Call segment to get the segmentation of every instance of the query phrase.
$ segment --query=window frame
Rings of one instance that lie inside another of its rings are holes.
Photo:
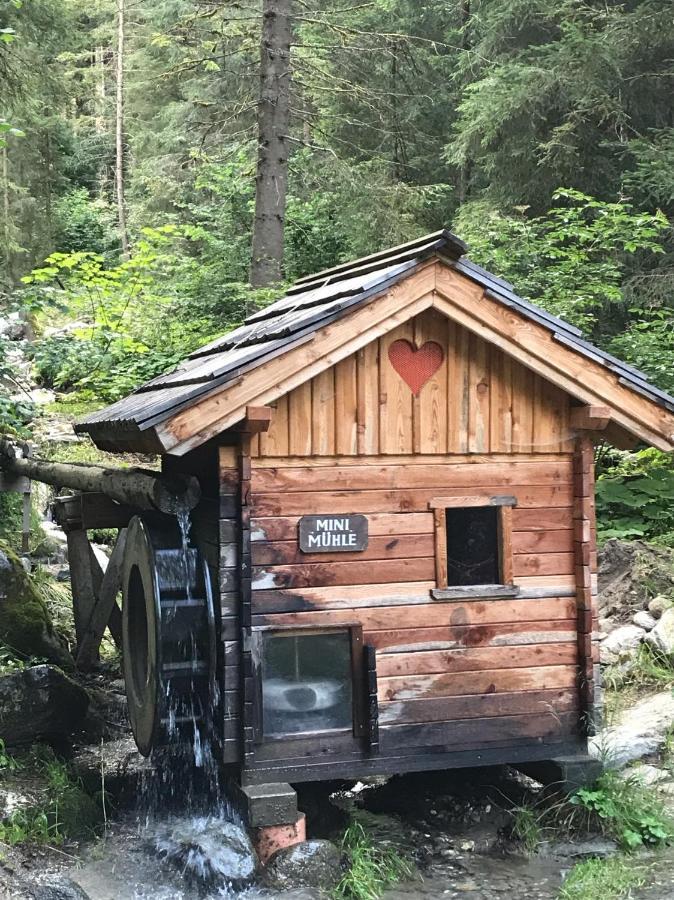
[[[254,739],[257,744],[307,739],[311,737],[352,735],[354,739],[363,737],[366,733],[366,709],[363,631],[361,623],[349,623],[325,626],[309,625],[259,626],[252,629],[251,640],[251,653],[253,668],[254,692],[253,721]],[[276,734],[265,734],[264,729],[263,704],[263,679],[264,638],[269,635],[282,635],[289,638],[295,635],[327,634],[336,633],[340,634],[349,633],[351,658],[352,708],[352,726],[314,731],[292,732]]]
[[[482,599],[516,597],[519,593],[519,588],[514,584],[512,541],[512,510],[517,504],[517,497],[510,495],[486,495],[476,496],[437,497],[430,500],[428,506],[434,517],[436,588],[430,591],[434,599],[446,600],[478,598]],[[482,584],[455,586],[448,583],[446,510],[450,508],[474,508],[477,507],[497,507],[497,541],[499,561],[499,573],[501,580],[498,584]]]

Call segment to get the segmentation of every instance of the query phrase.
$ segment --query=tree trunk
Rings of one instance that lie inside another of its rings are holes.
[[[181,510],[194,508],[200,499],[201,491],[196,478],[177,475],[171,477],[140,469],[118,469],[95,466],[52,462],[31,458],[22,457],[10,443],[3,441],[0,445],[0,468],[9,473],[20,475],[58,487],[66,487],[85,492],[101,492],[116,501],[143,510],[155,510],[172,515]]]
[[[462,34],[461,45],[464,51],[470,50],[470,41],[468,29],[471,13],[470,0],[461,0],[460,13],[460,25]],[[470,161],[466,159],[462,163],[460,169],[458,183],[458,201],[460,206],[466,202],[471,171]]]
[[[10,224],[10,202],[9,181],[8,150],[6,144],[2,149],[2,190],[3,212],[3,238],[4,250],[3,255],[5,259],[6,270],[9,276],[10,264],[10,239],[11,235]]]
[[[290,52],[291,29],[290,14],[290,0],[263,0],[263,15],[260,63],[260,92],[257,118],[258,124],[258,154],[256,180],[256,194],[250,281],[254,287],[266,286],[280,281],[282,277],[285,214],[288,174],[288,159],[287,138],[289,127]]]
[[[116,66],[116,134],[115,180],[117,207],[118,227],[123,257],[129,258],[129,246],[126,219],[126,214],[124,188],[124,61],[125,39],[125,0],[117,0],[117,43]]]

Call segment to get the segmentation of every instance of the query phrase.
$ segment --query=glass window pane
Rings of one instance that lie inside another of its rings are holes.
[[[263,733],[267,736],[352,728],[351,637],[348,631],[324,634],[296,634],[266,633],[263,638],[262,679]]]
[[[498,543],[498,507],[471,507],[469,508],[446,508],[448,586],[461,586],[500,583]]]

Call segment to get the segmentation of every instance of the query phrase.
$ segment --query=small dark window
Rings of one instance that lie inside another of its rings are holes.
[[[491,585],[501,583],[499,552],[499,527],[498,523],[499,509],[494,506],[446,508],[447,576],[447,586]]]
[[[339,631],[317,632],[267,632],[262,635],[261,669],[262,731],[264,738],[315,732],[352,729],[354,723],[353,692],[352,634],[349,629]]]

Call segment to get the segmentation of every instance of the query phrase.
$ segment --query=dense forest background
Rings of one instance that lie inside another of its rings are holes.
[[[0,305],[29,319],[34,336],[29,349],[38,381],[90,404],[115,400],[213,336],[237,324],[251,308],[274,297],[273,276],[256,274],[251,264],[265,81],[264,63],[279,9],[289,11],[283,104],[287,113],[282,140],[288,166],[274,174],[285,195],[281,279],[298,276],[448,225],[471,245],[471,257],[514,282],[519,292],[581,326],[594,341],[642,368],[660,386],[674,391],[674,11],[670,0],[219,0],[0,0]],[[0,341],[0,365],[5,377],[0,423],[18,430],[26,428],[34,411],[14,384],[6,342]]]

